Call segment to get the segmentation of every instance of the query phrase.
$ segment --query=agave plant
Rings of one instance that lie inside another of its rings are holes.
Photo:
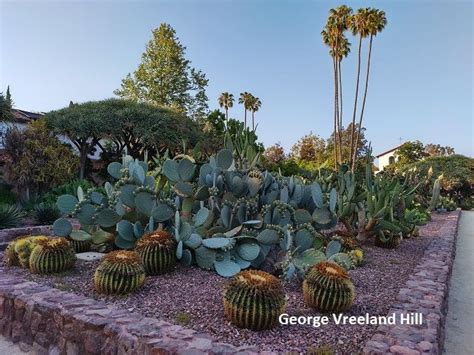
[[[25,215],[25,212],[21,210],[21,208],[15,205],[2,204],[0,207],[0,229],[11,228],[17,226]]]

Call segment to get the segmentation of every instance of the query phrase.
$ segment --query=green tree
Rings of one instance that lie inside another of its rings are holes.
[[[257,112],[260,108],[262,104],[261,100],[257,97],[253,97],[252,100],[250,110],[252,113],[252,129],[254,132],[256,128],[255,123],[255,112]]]
[[[396,165],[400,167],[409,164],[414,163],[428,156],[428,155],[425,151],[423,144],[419,140],[411,142],[413,141],[406,142],[399,147],[394,154],[397,158]]]
[[[430,144],[425,145],[424,149],[428,156],[432,157],[436,157],[449,156],[456,154],[454,148],[447,146],[442,146],[438,144],[434,144],[430,143]]]
[[[222,92],[218,99],[219,105],[219,106],[225,110],[225,119],[228,120],[228,113],[229,109],[233,107],[233,105],[234,99],[233,94],[226,92]]]
[[[185,58],[186,47],[181,44],[174,29],[168,24],[162,23],[159,28],[152,31],[152,38],[148,43],[145,51],[142,55],[142,60],[134,74],[128,74],[122,81],[121,88],[114,91],[117,96],[139,102],[144,102],[175,109],[197,119],[205,117],[208,109],[207,103],[208,99],[205,92],[208,82],[204,73],[191,67],[190,61]]]
[[[368,33],[370,34],[369,41],[369,46],[367,60],[367,64],[364,93],[358,126],[355,142],[358,142],[361,130],[365,108],[368,89],[369,76],[370,70],[372,49],[373,39],[378,33],[382,32],[385,27],[387,23],[385,12],[381,10],[375,9],[370,9],[368,14],[367,25]],[[354,170],[355,162],[358,154],[357,147],[353,148],[352,166],[352,170]]]
[[[298,142],[291,147],[290,157],[298,161],[311,162],[315,163],[318,165],[322,163],[324,153],[326,145],[324,139],[312,133],[310,133],[300,138]]]
[[[264,153],[262,155],[262,162],[265,168],[269,170],[274,171],[278,167],[286,160],[286,156],[283,147],[278,143],[277,143],[265,149]]]
[[[10,122],[13,118],[12,110],[13,104],[13,102],[10,91],[10,87],[8,85],[7,90],[5,96],[1,91],[0,94],[0,122]]]

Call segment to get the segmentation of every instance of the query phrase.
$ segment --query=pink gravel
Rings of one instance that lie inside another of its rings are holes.
[[[307,325],[280,326],[270,331],[255,332],[234,327],[224,320],[222,301],[222,290],[226,280],[212,272],[204,271],[196,267],[189,267],[178,266],[175,271],[166,275],[146,278],[145,284],[140,290],[126,297],[104,297],[94,291],[92,279],[97,262],[78,261],[74,270],[58,275],[32,275],[26,269],[10,268],[11,272],[43,284],[100,299],[145,316],[165,320],[191,328],[210,335],[217,340],[237,345],[256,345],[260,351],[287,351],[306,352],[325,346],[338,353],[350,353],[360,351],[377,328],[373,325],[336,325],[332,322],[317,328]],[[364,248],[365,265],[349,272],[356,289],[356,297],[352,308],[345,315],[386,315],[399,290],[407,280],[410,273],[421,258],[426,247],[437,234],[445,215],[433,214],[433,220],[421,229],[420,237],[403,240],[399,248],[394,250],[382,249],[372,246],[369,241]],[[295,281],[285,284],[285,290],[288,297],[287,314],[297,316],[318,314],[305,306],[302,299],[301,282]]]

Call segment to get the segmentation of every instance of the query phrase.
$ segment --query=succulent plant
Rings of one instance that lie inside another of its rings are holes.
[[[17,254],[20,265],[25,268],[29,268],[29,263],[30,255],[39,242],[43,241],[47,241],[49,238],[46,236],[27,236],[29,237],[22,238],[14,243],[15,254]]]
[[[328,261],[324,261],[313,266],[308,272],[303,283],[303,294],[306,305],[320,312],[342,312],[348,310],[352,305],[355,295],[355,290],[351,280],[345,270],[335,263]]]
[[[36,247],[32,250],[29,261],[30,270],[34,273],[44,274],[61,272],[71,268],[74,266],[76,258],[74,249],[67,239],[62,237],[56,237],[38,241]]]
[[[142,264],[139,255],[134,251],[121,250],[111,252],[104,256],[96,270],[94,276],[95,287],[98,292],[106,294],[124,294],[135,291],[137,289],[142,285],[145,279],[145,270]]]
[[[394,249],[398,247],[400,245],[401,241],[401,236],[398,234],[388,231],[384,231],[382,230],[377,233],[375,237],[374,244],[379,247],[387,249]]]
[[[350,258],[351,256],[352,261],[355,266],[361,266],[364,261],[364,257],[362,249],[356,248],[358,249],[351,250],[349,253]]]
[[[16,245],[20,240],[29,237],[27,236],[21,236],[16,238],[8,244],[5,250],[4,257],[4,261],[6,265],[11,266],[20,266],[20,262],[18,254],[15,249]]]
[[[279,315],[284,311],[286,304],[285,294],[279,280],[275,277],[262,271],[252,270],[246,270],[239,273],[232,278],[226,286],[224,294],[224,313],[226,318],[237,327],[255,330],[271,329],[277,325]]]
[[[174,267],[176,263],[176,243],[171,234],[163,230],[159,230],[146,234],[138,241],[135,249],[141,259],[147,275],[156,275],[165,273],[171,271]]]

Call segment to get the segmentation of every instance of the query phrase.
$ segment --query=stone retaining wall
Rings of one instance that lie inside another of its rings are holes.
[[[178,353],[197,354],[230,353],[253,354],[255,349],[248,347],[237,347],[213,341],[210,337],[170,323],[140,316],[123,309],[118,309],[102,302],[28,281],[16,279],[6,273],[4,268],[0,266],[0,333],[20,346],[23,351],[31,350],[37,354],[66,354],[70,355],[81,354],[174,354]]]
[[[404,287],[400,289],[396,302],[391,308],[388,314],[408,314],[414,312],[419,312],[423,314],[423,325],[382,325],[378,327],[374,336],[367,342],[363,354],[441,354],[443,349],[445,319],[447,312],[447,302],[451,272],[455,254],[457,231],[458,223],[461,211],[457,210],[449,214],[439,230],[439,237],[433,240],[425,251],[422,259],[410,276]]]

